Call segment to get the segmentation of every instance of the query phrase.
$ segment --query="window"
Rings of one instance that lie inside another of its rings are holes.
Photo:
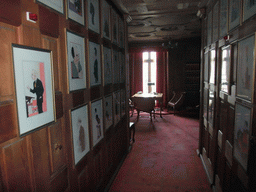
[[[156,92],[156,52],[143,52],[143,93],[149,93]]]

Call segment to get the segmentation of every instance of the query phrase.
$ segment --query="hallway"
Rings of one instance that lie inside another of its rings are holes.
[[[113,192],[117,191],[124,192],[133,192],[137,191],[144,192],[154,191],[169,192],[211,192],[210,186],[200,158],[197,156],[196,149],[198,148],[199,128],[199,123],[197,119],[171,115],[164,115],[162,119],[158,114],[151,124],[149,115],[145,113],[141,113],[139,120],[136,125],[135,143],[134,143],[130,153],[127,156],[109,191]],[[131,122],[135,121],[136,113],[131,119]]]

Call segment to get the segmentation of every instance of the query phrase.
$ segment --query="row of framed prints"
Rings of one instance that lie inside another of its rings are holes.
[[[66,30],[66,40],[68,68],[69,91],[73,91],[87,88],[86,87],[86,53],[85,38],[79,35],[68,30]],[[103,47],[103,65],[104,85],[110,84],[123,83],[125,82],[125,57],[123,53],[109,48],[107,47]],[[91,88],[93,86],[101,85],[102,81],[101,77],[102,77],[101,52],[101,48],[100,44],[89,41],[89,64],[90,84]]]
[[[75,166],[90,150],[90,138],[94,147],[102,140],[104,136],[103,131],[103,125],[107,131],[113,123],[113,121],[115,126],[119,122],[121,117],[125,114],[125,90],[119,90],[121,91],[114,92],[113,95],[106,96],[103,103],[102,99],[95,101],[91,103],[91,117],[92,139],[89,135],[88,106],[89,105],[85,105],[75,109],[71,110],[71,126],[72,130],[73,148],[74,160]],[[104,117],[104,121],[103,120]],[[104,122],[104,126],[103,123]]]
[[[88,21],[88,28],[93,31],[99,34],[100,32],[100,13],[101,13],[102,22],[101,26],[103,35],[103,37],[110,40],[112,39],[114,43],[118,45],[123,48],[124,46],[124,24],[122,20],[115,10],[110,8],[112,7],[104,0],[102,0],[102,4],[103,5],[99,6],[99,0],[87,0],[87,9],[85,9],[84,0],[66,0],[67,14],[67,18],[72,20],[82,25],[85,25],[85,15],[87,15]],[[45,5],[53,9],[62,14],[64,14],[64,6],[65,0],[37,0],[35,1]],[[87,14],[84,13],[84,10],[87,10]],[[99,9],[101,6],[101,12]]]

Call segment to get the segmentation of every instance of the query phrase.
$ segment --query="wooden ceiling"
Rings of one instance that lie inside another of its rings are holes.
[[[131,21],[128,22],[128,42],[169,42],[173,40],[181,39],[186,38],[197,37],[201,35],[201,31],[200,18],[196,15],[199,9],[205,6],[205,3],[200,0],[114,0],[114,3],[121,9],[124,14],[127,14]]]

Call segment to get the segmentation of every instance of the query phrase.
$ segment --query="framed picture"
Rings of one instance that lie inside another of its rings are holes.
[[[88,6],[87,4],[88,10],[88,25],[89,29],[97,33],[100,33],[99,22],[99,1],[97,0],[88,0]]]
[[[110,36],[110,28],[111,30],[110,21],[110,5],[105,1],[107,0],[103,0],[102,3],[102,24],[103,36],[104,38],[108,39],[112,38]]]
[[[118,42],[118,32],[119,34],[118,27],[118,22],[119,24],[118,19],[118,15],[113,9],[112,14],[112,24],[113,22],[112,29],[113,43],[117,44]]]
[[[249,143],[249,139],[251,123],[251,109],[237,103],[236,102],[235,115],[235,121],[234,140],[234,156],[242,166],[245,170],[247,170],[248,156]]]
[[[125,83],[126,78],[125,71],[125,57],[123,53],[121,52],[119,52],[120,66],[120,83]]]
[[[119,59],[119,55],[117,51],[115,50],[113,50],[113,75],[114,73],[113,79],[113,83],[116,84],[120,82],[120,72]]]
[[[100,100],[93,102],[91,105],[91,116],[92,122],[93,140],[93,146],[95,146],[103,137],[103,121],[102,104],[102,100]]]
[[[213,8],[213,42],[216,42],[218,40],[219,36],[219,2],[217,1]]]
[[[120,101],[121,103],[120,108],[120,112],[122,118],[125,114],[126,112],[126,98],[125,91],[123,88],[120,93],[120,97],[121,97]]]
[[[112,83],[112,68],[111,53],[111,49],[106,47],[103,47],[104,64],[104,85],[107,85]]]
[[[120,16],[119,17],[119,44],[121,48],[124,48],[124,21],[122,20]]]
[[[238,53],[237,80],[237,96],[248,100],[251,101],[253,92],[252,92],[254,85],[254,75],[253,71],[254,71],[255,60],[254,56],[255,52],[254,48],[255,44],[255,37],[254,35],[250,37],[249,37],[238,42]]]
[[[254,0],[244,0],[243,3],[243,10],[244,8],[243,13],[244,13],[243,18],[244,21],[248,19],[252,16],[256,14],[256,1]]]
[[[114,125],[116,125],[120,120],[120,91],[117,91],[113,93],[113,97],[114,113]]]
[[[211,10],[208,14],[207,21],[207,45],[210,45],[212,42],[212,12]]]
[[[208,51],[204,53],[204,82],[207,82],[208,84],[209,80],[209,74],[208,76],[209,72],[209,52]]]
[[[213,125],[214,119],[214,115],[215,107],[214,109],[215,103],[215,96],[214,91],[209,91],[208,107],[208,122],[212,125]]]
[[[84,1],[82,0],[67,0],[67,11],[68,9],[67,14],[68,18],[82,25],[85,25],[84,16]]]
[[[209,68],[210,66],[209,71],[209,83],[211,84],[215,84],[215,62],[216,54],[215,56],[216,51],[214,49],[210,51],[210,63]]]
[[[100,45],[93,42],[89,42],[89,56],[90,74],[90,86],[94,86],[102,84],[101,83],[101,68],[100,51]]]
[[[36,2],[39,2],[53,9],[62,14],[64,14],[64,4],[63,0],[36,0]]]
[[[73,144],[73,150],[75,166],[90,150],[89,134],[88,115],[88,106],[86,105],[83,106],[78,108],[71,111],[72,132]]]
[[[208,89],[204,89],[204,98],[203,103],[204,101],[203,106],[203,116],[206,120],[208,117]]]
[[[231,67],[230,63],[231,57],[231,46],[226,46],[228,47],[223,47],[221,51],[222,51],[221,54],[221,91],[228,93],[230,93],[230,67]]]
[[[43,49],[35,48],[14,44],[12,45],[13,55],[14,71],[15,77],[15,81],[17,104],[18,116],[19,130],[19,134],[22,135],[27,134],[46,125],[50,123],[55,122],[55,97],[53,80],[52,61],[51,51]]]
[[[67,59],[69,84],[69,91],[84,89],[86,88],[86,69],[85,60],[86,62],[85,55],[85,42],[84,37],[78,35],[74,33],[67,30],[66,31],[67,55]]]
[[[105,97],[105,106],[104,111],[105,117],[104,115],[105,119],[105,129],[107,130],[113,123],[113,111],[112,107],[113,97],[112,95]]]
[[[220,0],[220,18],[222,18],[218,21],[220,21],[220,37],[222,37],[226,35],[228,31],[228,0]]]
[[[231,30],[238,26],[240,23],[240,0],[230,0],[229,3],[229,30]]]

